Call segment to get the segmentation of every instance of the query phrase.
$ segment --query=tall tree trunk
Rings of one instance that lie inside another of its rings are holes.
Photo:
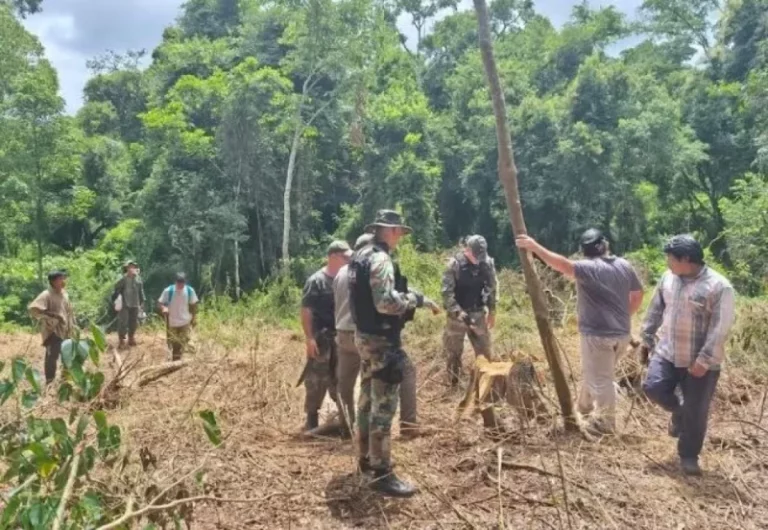
[[[284,209],[282,251],[282,256],[283,266],[287,267],[290,259],[289,250],[291,215],[291,191],[295,170],[295,165],[298,151],[300,144],[301,136],[304,126],[301,116],[301,105],[297,114],[295,130],[290,153],[284,192]]]
[[[473,0],[478,19],[479,31],[479,42],[495,114],[498,148],[499,178],[504,188],[511,224],[515,235],[527,234],[520,200],[511,137],[508,127],[505,103],[492,48],[488,11],[485,0]],[[529,294],[531,298],[540,337],[552,375],[567,430],[575,430],[577,427],[573,411],[572,399],[563,370],[557,342],[551,327],[546,300],[530,257],[526,251],[518,250]]]
[[[37,270],[39,283],[44,286],[45,284],[43,280],[43,217],[44,207],[42,202],[40,186],[38,186],[36,202],[36,233],[37,255]]]

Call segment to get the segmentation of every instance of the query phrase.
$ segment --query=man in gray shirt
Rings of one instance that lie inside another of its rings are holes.
[[[517,246],[533,253],[553,269],[576,281],[578,324],[581,337],[581,353],[583,381],[578,401],[579,412],[584,416],[592,414],[597,404],[597,411],[587,429],[593,434],[609,434],[615,432],[615,415],[616,393],[614,385],[614,373],[616,361],[625,353],[630,339],[631,327],[631,316],[641,307],[643,296],[642,284],[632,266],[624,259],[610,254],[608,240],[599,230],[589,229],[581,237],[581,249],[585,259],[574,261],[545,249],[529,236],[519,236],[516,241]]]
[[[118,297],[122,296],[122,306],[118,314],[118,322],[119,350],[126,347],[126,334],[128,338],[128,346],[136,346],[135,334],[137,330],[141,311],[145,302],[143,283],[138,274],[138,264],[134,261],[128,260],[123,267],[124,274],[116,284],[111,299],[113,304]]]

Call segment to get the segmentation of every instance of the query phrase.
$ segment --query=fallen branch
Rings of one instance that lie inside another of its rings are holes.
[[[273,493],[260,498],[225,498],[208,495],[203,495],[175,500],[169,503],[161,505],[149,505],[139,510],[128,512],[112,522],[97,528],[97,530],[107,530],[119,527],[128,521],[152,512],[170,510],[178,506],[191,503],[198,502],[237,503],[262,503],[276,496],[283,495],[289,495],[293,493]]]
[[[76,478],[79,465],[79,461],[81,456],[81,448],[78,448],[71,462],[71,469],[57,510],[55,519],[51,530],[59,530],[63,521],[65,512],[65,508],[72,494],[74,483]]]
[[[173,361],[158,365],[147,367],[138,372],[136,378],[127,386],[131,387],[136,386],[140,388],[149,384],[165,376],[175,372],[188,365],[189,361],[183,360],[181,361]]]

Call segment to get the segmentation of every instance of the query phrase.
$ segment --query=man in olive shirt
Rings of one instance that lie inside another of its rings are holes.
[[[334,241],[327,249],[327,265],[315,273],[305,282],[302,298],[301,321],[305,337],[307,362],[302,378],[306,390],[305,403],[306,420],[305,429],[309,431],[318,427],[320,408],[327,392],[333,400],[337,402],[335,373],[336,353],[335,334],[336,336],[333,282],[340,269],[349,262],[352,252],[348,244],[343,241]]]
[[[124,276],[116,283],[112,298],[113,303],[120,295],[122,298],[122,306],[118,314],[118,326],[119,346],[120,350],[126,347],[126,334],[128,338],[128,346],[136,346],[135,335],[138,325],[140,310],[144,307],[145,299],[142,280],[138,277],[138,265],[133,261],[127,261],[123,268]]]
[[[51,383],[55,378],[58,360],[60,356],[63,341],[70,338],[75,328],[75,322],[73,309],[66,291],[67,273],[63,271],[53,271],[48,274],[49,288],[42,292],[28,307],[31,317],[39,322],[43,343],[46,349],[44,367],[46,383]]]

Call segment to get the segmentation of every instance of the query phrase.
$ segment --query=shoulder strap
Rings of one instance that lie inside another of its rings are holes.
[[[192,296],[192,290],[191,286],[187,285],[186,286],[185,288],[188,301],[191,300]]]
[[[175,291],[175,285],[171,285],[168,289],[168,304],[169,306],[173,298]]]

